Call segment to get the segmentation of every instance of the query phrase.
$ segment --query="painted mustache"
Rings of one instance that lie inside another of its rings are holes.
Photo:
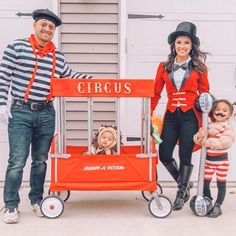
[[[220,117],[225,117],[225,115],[221,113],[214,113],[215,116]]]

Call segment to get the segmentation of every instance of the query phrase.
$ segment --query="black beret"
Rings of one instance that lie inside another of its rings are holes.
[[[60,23],[62,23],[60,18],[55,14],[47,9],[39,9],[34,11],[33,11],[32,15],[34,20],[37,21],[41,19],[45,19],[50,21],[54,23],[56,27],[60,25],[62,24]]]

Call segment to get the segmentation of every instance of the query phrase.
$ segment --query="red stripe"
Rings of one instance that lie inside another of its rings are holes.
[[[205,170],[211,170],[213,168],[211,168],[207,165],[206,167],[205,165]]]
[[[217,168],[216,171],[225,172],[229,171],[227,170],[229,169],[223,169]]]
[[[226,152],[210,152],[210,150],[207,152],[208,156],[213,156],[216,157],[214,156],[224,155],[228,153]],[[223,150],[223,149],[222,148],[222,150]]]
[[[227,177],[227,173],[225,174],[221,174],[217,173],[217,176],[222,177]]]
[[[218,182],[226,182],[226,180],[217,179]]]
[[[208,166],[211,167],[218,167],[220,165],[218,164],[207,163]]]
[[[205,175],[213,175],[215,173],[213,172],[205,172]]]
[[[206,178],[205,176],[204,180],[212,180],[212,178]]]

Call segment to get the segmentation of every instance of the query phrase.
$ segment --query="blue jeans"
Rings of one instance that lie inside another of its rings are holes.
[[[44,185],[47,165],[46,162],[48,158],[48,154],[55,129],[55,111],[52,102],[42,110],[31,111],[29,107],[22,105],[18,105],[12,104],[11,111],[13,118],[9,120],[8,131],[10,151],[7,170],[6,173],[4,191],[4,197],[5,207],[8,208],[18,207],[20,201],[19,194],[19,190],[22,182],[23,170],[29,155],[30,148],[31,146],[31,151],[32,159],[30,177],[30,191],[28,196],[32,204],[40,202],[43,199]]]

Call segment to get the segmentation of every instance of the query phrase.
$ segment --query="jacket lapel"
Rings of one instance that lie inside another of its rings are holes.
[[[193,66],[192,61],[189,61],[188,65],[188,69],[186,71],[184,75],[184,78],[180,87],[180,91],[182,87],[183,87],[190,75],[193,70]]]
[[[168,75],[169,78],[174,87],[176,88],[176,87],[173,76],[173,69]]]

